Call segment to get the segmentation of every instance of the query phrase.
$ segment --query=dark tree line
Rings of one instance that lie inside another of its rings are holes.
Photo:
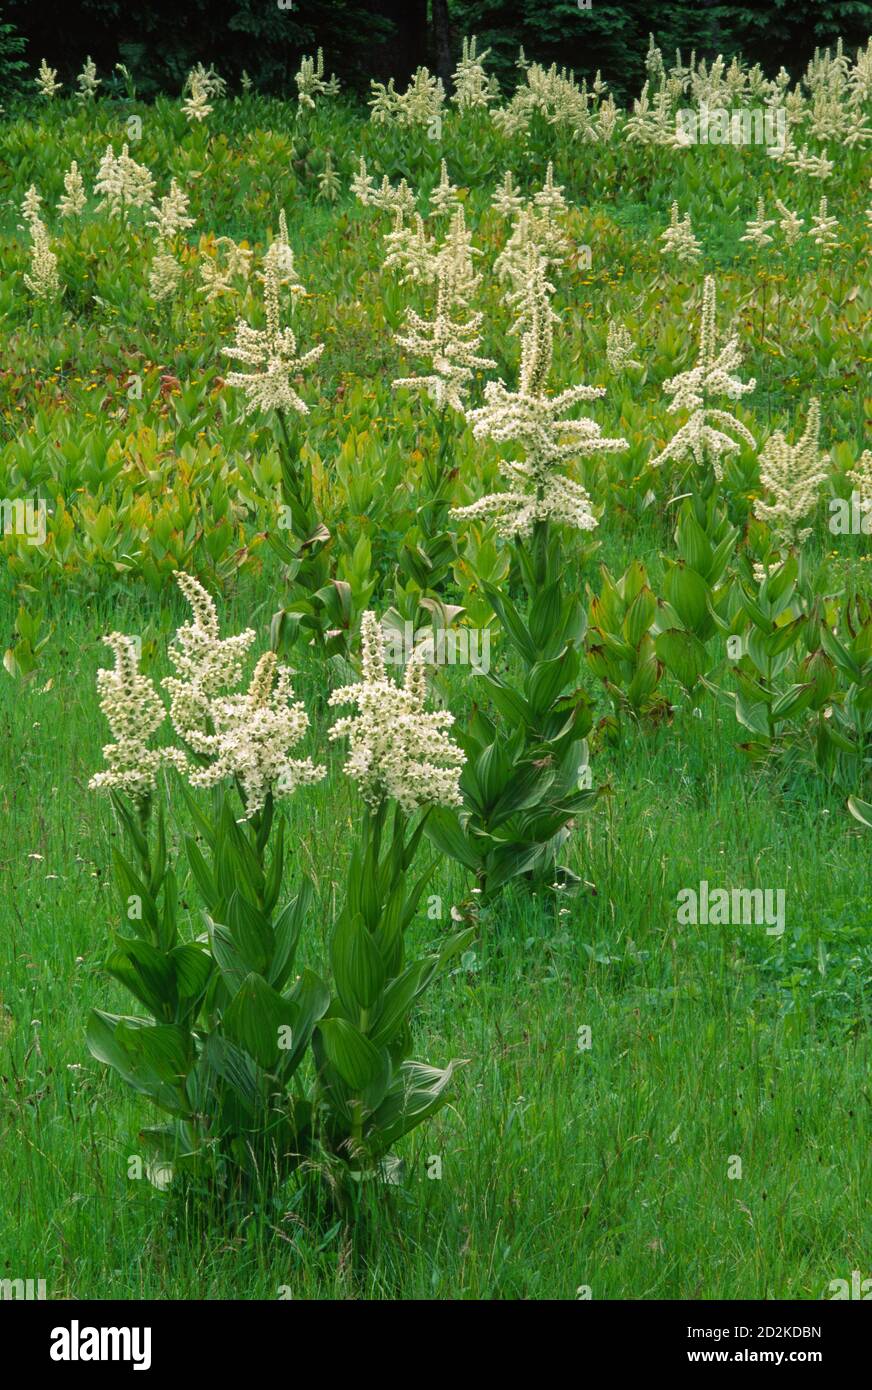
[[[815,47],[831,44],[840,33],[852,51],[872,33],[872,0],[743,0],[729,5],[718,0],[621,0],[591,0],[591,9],[582,9],[578,0],[183,0],[144,0],[0,0],[0,82],[8,88],[16,81],[14,35],[4,34],[4,20],[25,42],[23,56],[31,73],[43,56],[69,81],[89,54],[104,75],[120,60],[134,72],[142,96],[161,89],[177,92],[194,61],[213,62],[223,74],[235,80],[244,67],[262,90],[289,92],[300,55],[322,45],[327,65],[349,86],[365,89],[368,77],[405,79],[421,63],[449,80],[463,33],[477,33],[481,47],[491,47],[494,70],[503,82],[513,82],[518,48],[523,43],[528,57],[573,68],[580,78],[601,69],[619,96],[639,90],[649,29],[668,58],[679,45],[686,58],[693,47],[700,58],[739,52],[773,70],[782,64],[799,76]]]

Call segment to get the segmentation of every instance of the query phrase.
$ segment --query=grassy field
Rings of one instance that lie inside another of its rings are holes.
[[[302,349],[326,341],[325,355],[306,375],[306,453],[343,578],[366,572],[349,637],[364,606],[381,611],[409,595],[396,558],[426,492],[422,467],[436,439],[419,406],[389,383],[414,369],[392,338],[420,291],[381,268],[389,215],[358,205],[346,189],[363,153],[376,174],[432,188],[444,157],[484,257],[485,349],[513,381],[519,352],[491,265],[507,229],[488,201],[507,166],[530,193],[541,186],[549,158],[566,193],[569,252],[557,279],[554,389],[585,379],[609,387],[591,413],[629,449],[578,471],[602,513],[597,554],[569,551],[569,586],[583,596],[639,559],[662,595],[677,493],[694,487],[682,471],[653,476],[647,462],[675,430],[659,386],[691,361],[702,271],[716,273],[726,321],[735,318],[756,392],[738,411],[762,440],[777,427],[799,434],[810,394],[821,398],[832,496],[850,493],[845,474],[868,444],[871,294],[865,147],[842,150],[831,181],[797,180],[757,149],[669,151],[647,145],[588,146],[543,123],[525,139],[498,136],[481,112],[446,117],[444,139],[372,124],[342,100],[297,121],[295,105],[253,97],[218,99],[210,121],[190,130],[176,102],[53,103],[0,117],[0,175],[6,211],[0,246],[0,495],[38,492],[51,502],[48,545],[3,539],[3,646],[16,654],[0,677],[0,1278],[46,1278],[50,1298],[824,1298],[832,1280],[869,1272],[871,860],[869,833],[845,810],[848,793],[869,797],[865,763],[852,784],[815,768],[812,736],[794,760],[748,761],[732,706],[661,673],[670,710],[658,719],[601,723],[612,708],[591,668],[581,678],[596,710],[590,750],[599,803],[576,823],[564,860],[582,881],[574,893],[514,882],[477,916],[477,938],[425,996],[414,1017],[415,1056],[465,1059],[445,1108],[400,1143],[401,1183],[360,1182],[345,1210],[332,1208],[317,1181],[262,1192],[226,1221],[130,1174],[150,1108],[86,1050],[90,1009],[129,1010],[127,994],[103,969],[118,912],[109,858],[121,835],[109,801],[87,790],[107,738],[95,687],[106,631],[141,634],[147,672],[168,675],[167,639],[184,614],[170,571],[189,567],[217,597],[224,632],[256,627],[261,651],[289,580],[266,540],[281,469],[269,421],[242,417],[223,381],[234,320],[259,312],[256,280],[211,303],[198,294],[195,272],[220,235],[248,241],[259,265],[283,208],[306,296],[294,313]],[[28,241],[16,209],[32,181],[52,209],[74,158],[90,185],[107,140],[119,145],[137,112],[143,135],[130,152],[154,171],[161,194],[175,175],[189,194],[196,227],[178,252],[187,280],[170,304],[148,297],[149,235],[138,212],[125,227],[90,207],[75,223],[47,213],[65,292],[59,302],[27,302]],[[303,644],[291,657],[328,780],[287,800],[289,882],[311,873],[317,898],[300,950],[306,963],[324,959],[360,811],[337,745],[327,743],[326,691],[348,667]],[[687,926],[676,921],[678,891],[701,882],[785,888],[784,935],[755,926]],[[810,220],[824,190],[841,225],[837,250],[757,251],[738,242],[758,198],[785,197]],[[821,500],[803,554],[819,595],[868,594],[865,538],[832,538]],[[408,934],[412,954],[436,947],[471,892],[467,872],[442,855]],[[476,440],[457,418],[454,503],[494,489],[499,450]],[[730,462],[723,491],[744,547],[760,482],[753,451]],[[671,267],[659,248],[674,197],[704,246],[699,264]],[[642,365],[619,377],[605,365],[608,319],[631,323]],[[438,675],[438,691],[461,723],[478,697],[473,676],[459,667]],[[455,526],[459,550],[441,595],[476,612],[464,532]],[[327,149],[343,180],[337,203],[316,198]],[[192,882],[181,879],[181,918],[187,938],[201,930]],[[729,684],[717,636],[708,642],[712,685]],[[169,838],[177,846],[190,818],[175,800]],[[495,628],[495,668],[514,670]],[[26,643],[18,610],[39,623]]]

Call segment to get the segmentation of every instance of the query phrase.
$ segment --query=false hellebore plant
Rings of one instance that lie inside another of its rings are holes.
[[[459,518],[495,517],[498,532],[512,540],[528,600],[526,617],[505,593],[482,581],[482,587],[524,676],[519,687],[495,673],[479,677],[496,710],[496,718],[477,708],[461,743],[468,759],[460,780],[465,806],[458,812],[442,808],[429,818],[426,830],[434,842],[474,872],[484,902],[519,874],[538,882],[569,882],[575,876],[555,866],[558,853],[570,835],[576,816],[591,805],[598,793],[590,790],[586,738],[592,722],[590,700],[577,686],[586,617],[578,597],[564,588],[560,528],[589,532],[597,523],[587,491],[564,471],[568,461],[579,455],[628,448],[625,440],[605,438],[593,420],[567,418],[566,411],[578,402],[600,398],[604,389],[579,384],[552,396],[547,393],[553,350],[553,313],[544,262],[531,251],[526,288],[520,307],[522,342],[519,388],[513,392],[502,382],[487,383],[484,406],[468,413],[475,438],[519,444],[523,458],[501,460],[500,471],[510,487],[454,512]]]
[[[415,620],[418,606],[433,608],[456,555],[456,538],[447,527],[450,499],[457,470],[454,463],[455,424],[450,412],[464,413],[475,372],[495,367],[495,361],[480,355],[482,312],[469,309],[471,298],[480,282],[472,257],[479,253],[472,246],[461,206],[456,209],[444,244],[432,260],[432,271],[436,284],[436,298],[432,321],[408,309],[403,331],[395,336],[404,350],[430,363],[429,373],[396,379],[392,385],[421,392],[429,402],[438,444],[436,451],[425,450],[424,480],[429,496],[418,509],[415,524],[404,539],[399,559],[399,574],[396,588],[399,620]]]
[[[355,585],[337,576],[330,534],[317,513],[310,472],[303,454],[299,420],[310,411],[294,385],[296,377],[322,355],[323,343],[299,355],[296,336],[291,326],[281,327],[281,289],[286,288],[293,299],[304,291],[297,278],[283,213],[278,234],[264,257],[263,282],[265,328],[259,329],[239,321],[234,344],[224,352],[251,370],[228,373],[227,385],[240,388],[246,397],[246,413],[269,414],[275,425],[281,465],[281,502],[277,527],[270,530],[267,540],[286,566],[291,589],[284,606],[272,616],[272,644],[275,651],[291,650],[300,637],[317,640],[328,653],[347,653],[359,613],[355,610],[354,595],[357,591],[364,603],[373,585],[365,586],[369,558],[356,551],[351,561]],[[358,559],[365,574],[355,572]]]
[[[744,383],[736,374],[742,359],[737,337],[731,333],[719,347],[716,314],[716,288],[713,276],[705,277],[696,365],[666,381],[663,390],[672,398],[668,412],[686,411],[688,418],[650,465],[657,468],[669,461],[686,464],[692,472],[693,490],[680,504],[675,534],[679,560],[664,557],[667,568],[665,587],[666,602],[658,620],[659,633],[655,642],[656,653],[689,694],[694,691],[709,665],[705,644],[716,630],[728,631],[730,585],[722,582],[738,535],[720,502],[725,457],[738,453],[742,444],[755,449],[755,440],[745,425],[732,414],[711,404],[713,396],[736,401],[756,388],[754,379]]]
[[[469,930],[448,939],[439,954],[406,963],[403,943],[427,876],[413,876],[413,864],[429,808],[456,804],[461,753],[448,736],[449,715],[424,710],[424,669],[413,661],[400,688],[386,679],[375,615],[364,615],[362,683],[334,693],[332,703],[356,703],[358,713],[338,722],[330,736],[349,739],[348,774],[360,787],[364,805],[361,833],[349,865],[347,894],[331,938],[332,980],[310,968],[295,969],[297,950],[313,917],[313,884],[303,877],[295,897],[286,898],[284,798],[324,777],[324,769],[293,754],[309,729],[306,713],[292,698],[289,673],[270,651],[261,656],[246,687],[242,676],[255,635],[249,630],[222,640],[214,602],[194,578],[180,573],[177,579],[194,612],[169,649],[175,674],[165,680],[170,719],[181,746],[148,747],[167,714],[159,691],[139,669],[135,640],[115,634],[108,638],[116,666],[97,675],[100,701],[115,740],[104,749],[107,768],[93,777],[91,787],[108,791],[130,843],[130,855],[113,854],[123,922],[106,965],[146,1012],[129,1017],[94,1010],[87,1035],[91,1051],[169,1117],[141,1135],[154,1157],[153,1174],[184,1170],[211,1184],[288,1174],[313,1155],[327,1155],[346,1172],[375,1167],[397,1139],[441,1106],[454,1064],[442,1070],[411,1059],[410,1017],[415,1001],[449,957],[469,943]],[[194,833],[183,836],[192,884],[202,903],[203,933],[183,933],[178,878],[168,844],[158,774],[175,768]],[[188,788],[212,789],[206,805]]]

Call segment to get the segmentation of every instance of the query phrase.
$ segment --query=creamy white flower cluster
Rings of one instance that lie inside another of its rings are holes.
[[[115,156],[112,146],[108,145],[99,167],[94,192],[102,195],[97,211],[107,210],[113,216],[123,215],[128,206],[136,208],[151,206],[155,182],[147,167],[138,163],[130,157],[126,142],[119,156]]]
[[[402,178],[396,188],[391,185],[387,175],[383,176],[380,187],[376,188],[373,177],[368,173],[365,158],[361,156],[358,171],[352,178],[350,187],[356,198],[365,206],[371,206],[405,216],[411,216],[416,210],[416,199],[405,178]]]
[[[318,47],[315,61],[311,56],[303,56],[300,67],[294,79],[298,89],[298,106],[315,109],[316,105],[315,98],[322,95],[331,96],[337,95],[340,89],[339,81],[333,73],[325,82],[323,51]]]
[[[606,354],[608,365],[612,371],[619,372],[628,367],[641,370],[641,364],[631,356],[636,346],[631,335],[626,327],[614,320],[610,320],[608,325]]]
[[[123,791],[138,801],[145,800],[155,788],[158,771],[166,763],[184,772],[187,761],[183,752],[175,748],[149,749],[148,742],[165,718],[165,709],[152,682],[139,671],[138,647],[135,639],[114,632],[103,639],[113,652],[115,659],[114,669],[99,670],[96,677],[100,704],[115,741],[103,747],[103,756],[109,768],[95,774],[89,781],[90,789]]]
[[[408,352],[430,360],[431,374],[394,379],[393,386],[420,390],[429,394],[438,410],[448,406],[462,413],[470,381],[475,371],[495,368],[496,362],[478,354],[481,340],[482,312],[472,312],[466,318],[455,317],[452,311],[457,301],[452,260],[443,249],[437,260],[437,297],[433,320],[427,320],[410,308],[407,313],[404,331],[395,335],[398,343]]]
[[[494,77],[489,77],[483,66],[491,51],[487,49],[478,56],[476,36],[470,38],[464,37],[462,43],[462,55],[453,75],[454,92],[451,99],[460,111],[475,109],[487,109],[489,103],[497,99],[499,94],[499,85]]]
[[[171,252],[159,245],[149,267],[148,290],[152,298],[157,302],[173,298],[178,291],[184,272],[183,266]]]
[[[267,651],[258,661],[248,690],[242,694],[211,699],[208,709],[213,732],[205,734],[193,728],[185,737],[194,751],[213,759],[212,763],[189,772],[189,782],[196,787],[213,787],[226,778],[238,780],[249,817],[263,808],[268,794],[286,795],[322,779],[326,770],[314,764],[310,758],[292,759],[288,753],[305,735],[310,725],[302,702],[291,703],[291,670],[278,664],[275,654]]]
[[[427,392],[440,410],[447,405],[460,412],[474,371],[495,367],[495,362],[478,354],[483,314],[471,311],[471,301],[482,280],[474,265],[481,252],[473,246],[462,203],[455,208],[448,231],[439,249],[427,239],[422,217],[416,214],[414,230],[403,228],[399,211],[394,231],[387,236],[388,251],[384,266],[399,268],[401,282],[437,283],[436,300],[433,318],[428,320],[409,308],[403,330],[395,336],[399,344],[409,352],[429,360],[432,369],[429,374],[396,379],[392,385]],[[441,188],[447,185],[447,169],[443,160]]]
[[[556,64],[547,69],[539,64],[528,64],[522,50],[516,64],[525,76],[507,106],[491,109],[491,118],[499,130],[508,137],[527,131],[532,115],[538,112],[549,124],[569,130],[574,137],[590,143],[610,140],[614,130],[614,102],[600,103],[598,112],[591,107],[608,88],[598,70],[590,92],[585,79],[580,88],[573,75],[564,68],[558,71]]]
[[[754,504],[754,515],[769,524],[778,545],[802,544],[811,532],[811,527],[802,528],[801,523],[816,507],[819,485],[826,480],[829,455],[821,454],[819,446],[820,406],[817,398],[811,398],[805,431],[795,445],[791,446],[781,431],[775,432],[767,441],[760,455],[760,481],[774,500],[767,502],[757,499]]]
[[[564,186],[555,184],[554,178],[553,161],[548,161],[545,181],[542,188],[533,197],[534,204],[539,208],[552,215],[567,212],[567,205],[564,195]]]
[[[872,450],[867,449],[861,455],[854,469],[848,470],[847,475],[857,491],[862,502],[866,504],[872,504]]]
[[[201,284],[198,288],[198,292],[204,295],[208,303],[227,295],[237,292],[232,282],[237,278],[247,283],[249,277],[252,254],[250,248],[236,243],[231,237],[222,236],[215,240],[215,256],[206,255],[200,260],[199,269]]]
[[[821,154],[810,154],[806,143],[799,150],[794,145],[792,136],[789,132],[783,144],[776,145],[769,149],[768,154],[775,162],[782,163],[796,172],[821,180],[828,178],[835,167],[834,161],[829,159],[826,148]]]
[[[194,220],[189,214],[189,199],[174,177],[171,181],[169,192],[161,198],[159,203],[152,207],[152,220],[146,224],[155,229],[158,240],[169,243],[181,232],[188,229],[194,225]]]
[[[826,197],[821,197],[818,214],[812,216],[812,223],[808,235],[820,249],[825,251],[830,250],[838,246],[838,220],[828,214],[828,201]]]
[[[788,246],[794,246],[802,235],[802,228],[805,220],[788,208],[780,199],[776,199],[776,208],[780,215],[779,225]]]
[[[862,107],[872,93],[872,43],[857,52],[855,66],[851,65],[840,39],[835,50],[817,51],[806,71],[805,83],[812,95],[808,124],[809,133],[819,140],[833,139],[849,147],[872,140],[872,132],[867,123]]]
[[[251,629],[221,640],[218,615],[214,601],[198,580],[180,570],[174,576],[193,613],[193,620],[178,629],[170,649],[170,658],[179,678],[167,678],[164,685],[171,695],[184,695],[184,688],[194,686],[202,694],[203,702],[197,699],[194,711],[188,710],[180,721],[185,729],[192,727],[205,728],[206,704],[218,693],[238,683],[241,679],[246,657],[257,634]],[[176,724],[176,710],[170,712]]]
[[[627,142],[672,147],[679,147],[687,142],[688,138],[677,125],[668,88],[664,86],[658,91],[653,107],[649,94],[649,82],[645,82],[638,99],[634,100],[632,114],[627,118],[622,136]]]
[[[458,190],[449,180],[446,160],[442,158],[440,166],[440,180],[431,193],[429,199],[431,214],[438,216],[451,215],[459,205]]]
[[[150,749],[147,743],[165,717],[164,706],[154,685],[140,673],[135,640],[115,634],[106,639],[116,655],[115,669],[97,673],[102,708],[116,741],[103,750],[109,769],[92,777],[90,786],[124,791],[140,801],[153,792],[160,767],[167,763],[185,774],[193,787],[211,787],[228,778],[239,785],[249,817],[262,809],[268,794],[284,795],[325,775],[310,759],[291,759],[290,752],[308,731],[308,720],[301,702],[291,703],[290,670],[278,666],[274,652],[261,656],[246,692],[226,693],[241,680],[244,662],[255,635],[252,630],[221,640],[217,611],[209,593],[191,576],[177,571],[176,578],[193,611],[193,620],[179,628],[169,653],[177,674],[162,681],[170,699],[170,716],[174,731],[195,757],[193,764],[182,748]]]
[[[828,201],[826,197],[821,197],[818,213],[812,216],[812,224],[807,234],[822,250],[829,251],[838,245],[838,220],[828,214]],[[764,199],[760,198],[757,205],[756,217],[747,222],[745,234],[739,240],[761,249],[774,242],[768,230],[776,225],[776,219],[766,219]],[[804,220],[789,209],[780,199],[776,199],[776,208],[781,215],[778,223],[788,246],[793,246],[801,237]]]
[[[775,225],[775,220],[765,218],[765,202],[761,196],[758,200],[755,217],[747,222],[745,234],[739,240],[761,249],[772,243],[773,239],[769,234],[769,229]]]
[[[515,182],[511,169],[504,174],[502,183],[492,197],[491,206],[503,216],[513,216],[521,210],[524,204],[524,200],[519,187]]]
[[[188,197],[172,178],[169,192],[152,209],[152,219],[147,225],[155,229],[157,246],[149,274],[149,292],[157,302],[173,296],[176,292],[184,272],[182,264],[172,252],[172,244],[180,233],[194,226],[194,219],[188,215]]]
[[[428,239],[423,218],[419,212],[414,214],[411,226],[405,226],[403,212],[397,207],[395,214],[393,229],[385,235],[385,247],[384,268],[397,270],[399,284],[414,283],[430,284],[435,280],[437,272],[437,253],[433,242]]]
[[[77,94],[77,100],[84,102],[92,100],[96,97],[98,88],[102,81],[96,75],[96,65],[88,55],[81,72],[77,75],[77,83],[79,90]]]
[[[190,72],[188,82],[195,76],[201,84],[206,96],[210,100],[215,98],[223,99],[226,94],[227,84],[225,80],[212,65],[207,68],[199,61]]]
[[[437,130],[441,121],[445,100],[445,91],[441,79],[431,76],[427,67],[418,67],[404,94],[397,92],[392,77],[386,85],[371,79],[370,85],[373,95],[368,104],[372,107],[371,120],[377,124],[396,123],[402,126],[424,125]]]
[[[700,243],[694,235],[689,213],[680,220],[677,202],[673,201],[671,208],[671,216],[670,223],[660,237],[664,244],[661,250],[661,255],[673,255],[680,263],[694,263],[700,259],[702,252]]]
[[[384,268],[397,270],[400,284],[411,282],[430,284],[436,282],[442,265],[450,286],[450,302],[464,307],[480,286],[481,277],[475,268],[475,260],[483,253],[473,246],[471,233],[467,227],[463,205],[458,203],[454,209],[449,227],[441,247],[428,239],[423,218],[418,213],[414,214],[411,227],[404,226],[403,212],[397,207],[393,228],[385,237],[386,250]]]
[[[817,52],[805,75],[806,94],[800,81],[793,86],[784,68],[770,81],[757,63],[749,71],[737,57],[728,65],[720,54],[708,64],[692,53],[688,67],[683,65],[680,50],[676,55],[676,64],[667,72],[662,55],[651,40],[646,61],[648,80],[625,125],[625,139],[674,146],[689,143],[689,135],[673,124],[672,116],[677,105],[686,102],[718,112],[734,111],[762,105],[785,119],[786,140],[770,148],[769,156],[815,178],[826,178],[834,166],[827,156],[809,154],[807,144],[799,152],[793,143],[791,130],[805,123],[811,136],[818,140],[837,140],[840,145],[865,144],[872,136],[863,108],[872,84],[872,54],[869,47],[859,51],[853,68],[839,43],[834,51]],[[651,93],[656,93],[652,107]]]
[[[299,280],[295,265],[293,250],[289,242],[286,213],[280,209],[278,221],[278,233],[269,246],[264,261],[264,271],[257,271],[257,278],[265,285],[267,269],[271,266],[278,287],[288,289],[292,296],[305,294],[304,288]]]
[[[39,219],[41,207],[43,200],[35,185],[31,184],[27,190],[21,204],[21,212],[23,217],[28,225],[35,219]]]
[[[232,347],[224,349],[226,355],[257,370],[249,372],[230,372],[226,379],[228,385],[241,388],[246,396],[246,413],[273,410],[289,410],[308,415],[308,407],[291,384],[291,380],[320,357],[325,345],[319,344],[305,353],[298,355],[296,336],[290,326],[280,328],[279,278],[281,269],[279,253],[267,254],[264,263],[264,300],[266,329],[257,329],[241,320],[237,324],[235,341]]]
[[[501,460],[500,473],[512,485],[506,491],[484,497],[469,506],[453,510],[452,515],[459,518],[494,517],[498,531],[508,537],[528,535],[536,522],[548,520],[589,531],[597,524],[586,489],[560,471],[563,464],[582,453],[614,452],[628,448],[627,440],[602,437],[600,426],[588,418],[568,419],[563,413],[580,401],[596,400],[605,394],[604,388],[576,384],[554,396],[547,395],[547,383],[553,359],[553,317],[543,263],[530,251],[526,303],[519,321],[524,325],[518,390],[513,392],[501,381],[486,383],[484,406],[466,413],[476,438],[518,443],[524,451],[524,461]]]
[[[450,303],[465,307],[481,285],[481,274],[476,270],[475,261],[483,255],[482,251],[473,245],[471,230],[467,227],[463,205],[459,205],[454,211],[444,243],[439,253],[439,260],[446,268]]]
[[[78,216],[84,211],[87,201],[82,177],[79,171],[77,161],[74,160],[64,176],[64,187],[65,191],[58,203],[57,208],[61,216]]]
[[[49,67],[44,57],[40,63],[37,76],[34,80],[40,95],[50,99],[62,88],[62,84],[57,81],[57,70]]]
[[[399,686],[387,677],[384,649],[384,635],[375,612],[364,612],[361,623],[362,681],[331,692],[330,706],[354,704],[357,713],[340,718],[329,731],[330,740],[348,738],[348,756],[344,770],[357,784],[364,799],[373,809],[392,798],[408,813],[427,805],[450,806],[462,804],[458,781],[465,756],[448,735],[454,717],[447,711],[426,710],[426,670],[421,654],[413,655],[406,667],[403,684]]]
[[[742,382],[735,374],[742,360],[737,337],[732,333],[722,347],[718,349],[716,315],[716,290],[714,277],[707,275],[704,285],[698,358],[694,367],[665,381],[663,390],[673,398],[668,408],[669,413],[684,410],[690,412],[690,417],[651,464],[653,468],[671,459],[677,461],[690,457],[700,466],[707,458],[711,461],[717,480],[722,478],[722,457],[738,450],[742,441],[755,448],[755,441],[747,427],[728,412],[708,406],[709,397],[721,395],[735,401],[755,389],[756,381]]]
[[[57,257],[51,249],[46,226],[38,216],[34,215],[29,220],[29,228],[31,240],[30,253],[30,273],[24,275],[24,283],[36,299],[50,301],[60,296],[61,286],[57,268]]]
[[[540,261],[546,273],[564,262],[570,248],[565,234],[556,221],[550,207],[522,207],[518,212],[510,234],[503,249],[494,261],[494,269],[498,279],[509,282],[515,291],[524,287],[531,252],[535,260]]]
[[[185,86],[188,95],[182,104],[182,109],[189,123],[202,123],[214,110],[208,99],[209,94],[205,77],[202,72],[195,69],[189,73]]]

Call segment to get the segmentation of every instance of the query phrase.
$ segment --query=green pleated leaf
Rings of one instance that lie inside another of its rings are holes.
[[[376,1046],[349,1021],[343,1018],[322,1019],[318,1027],[328,1059],[345,1082],[354,1091],[362,1091],[379,1077],[384,1066],[383,1050]]]
[[[289,1030],[292,1034],[297,1010],[271,987],[262,976],[252,973],[245,979],[223,1015],[223,1027],[227,1036],[242,1048],[265,1070],[271,1070],[278,1060],[281,1047],[287,1035],[279,1030]]]
[[[385,968],[379,948],[360,914],[353,916],[345,911],[340,917],[335,927],[331,944],[331,962],[339,994],[346,1009],[353,1014],[369,1008],[375,1003],[385,979]]]
[[[105,963],[108,973],[125,985],[156,1017],[171,1022],[177,997],[175,971],[170,957],[142,939],[130,940],[119,938],[115,949]]]
[[[708,663],[706,648],[694,634],[677,629],[670,629],[659,634],[655,640],[655,648],[658,656],[672,674],[687,691],[691,691],[705,671]]]

